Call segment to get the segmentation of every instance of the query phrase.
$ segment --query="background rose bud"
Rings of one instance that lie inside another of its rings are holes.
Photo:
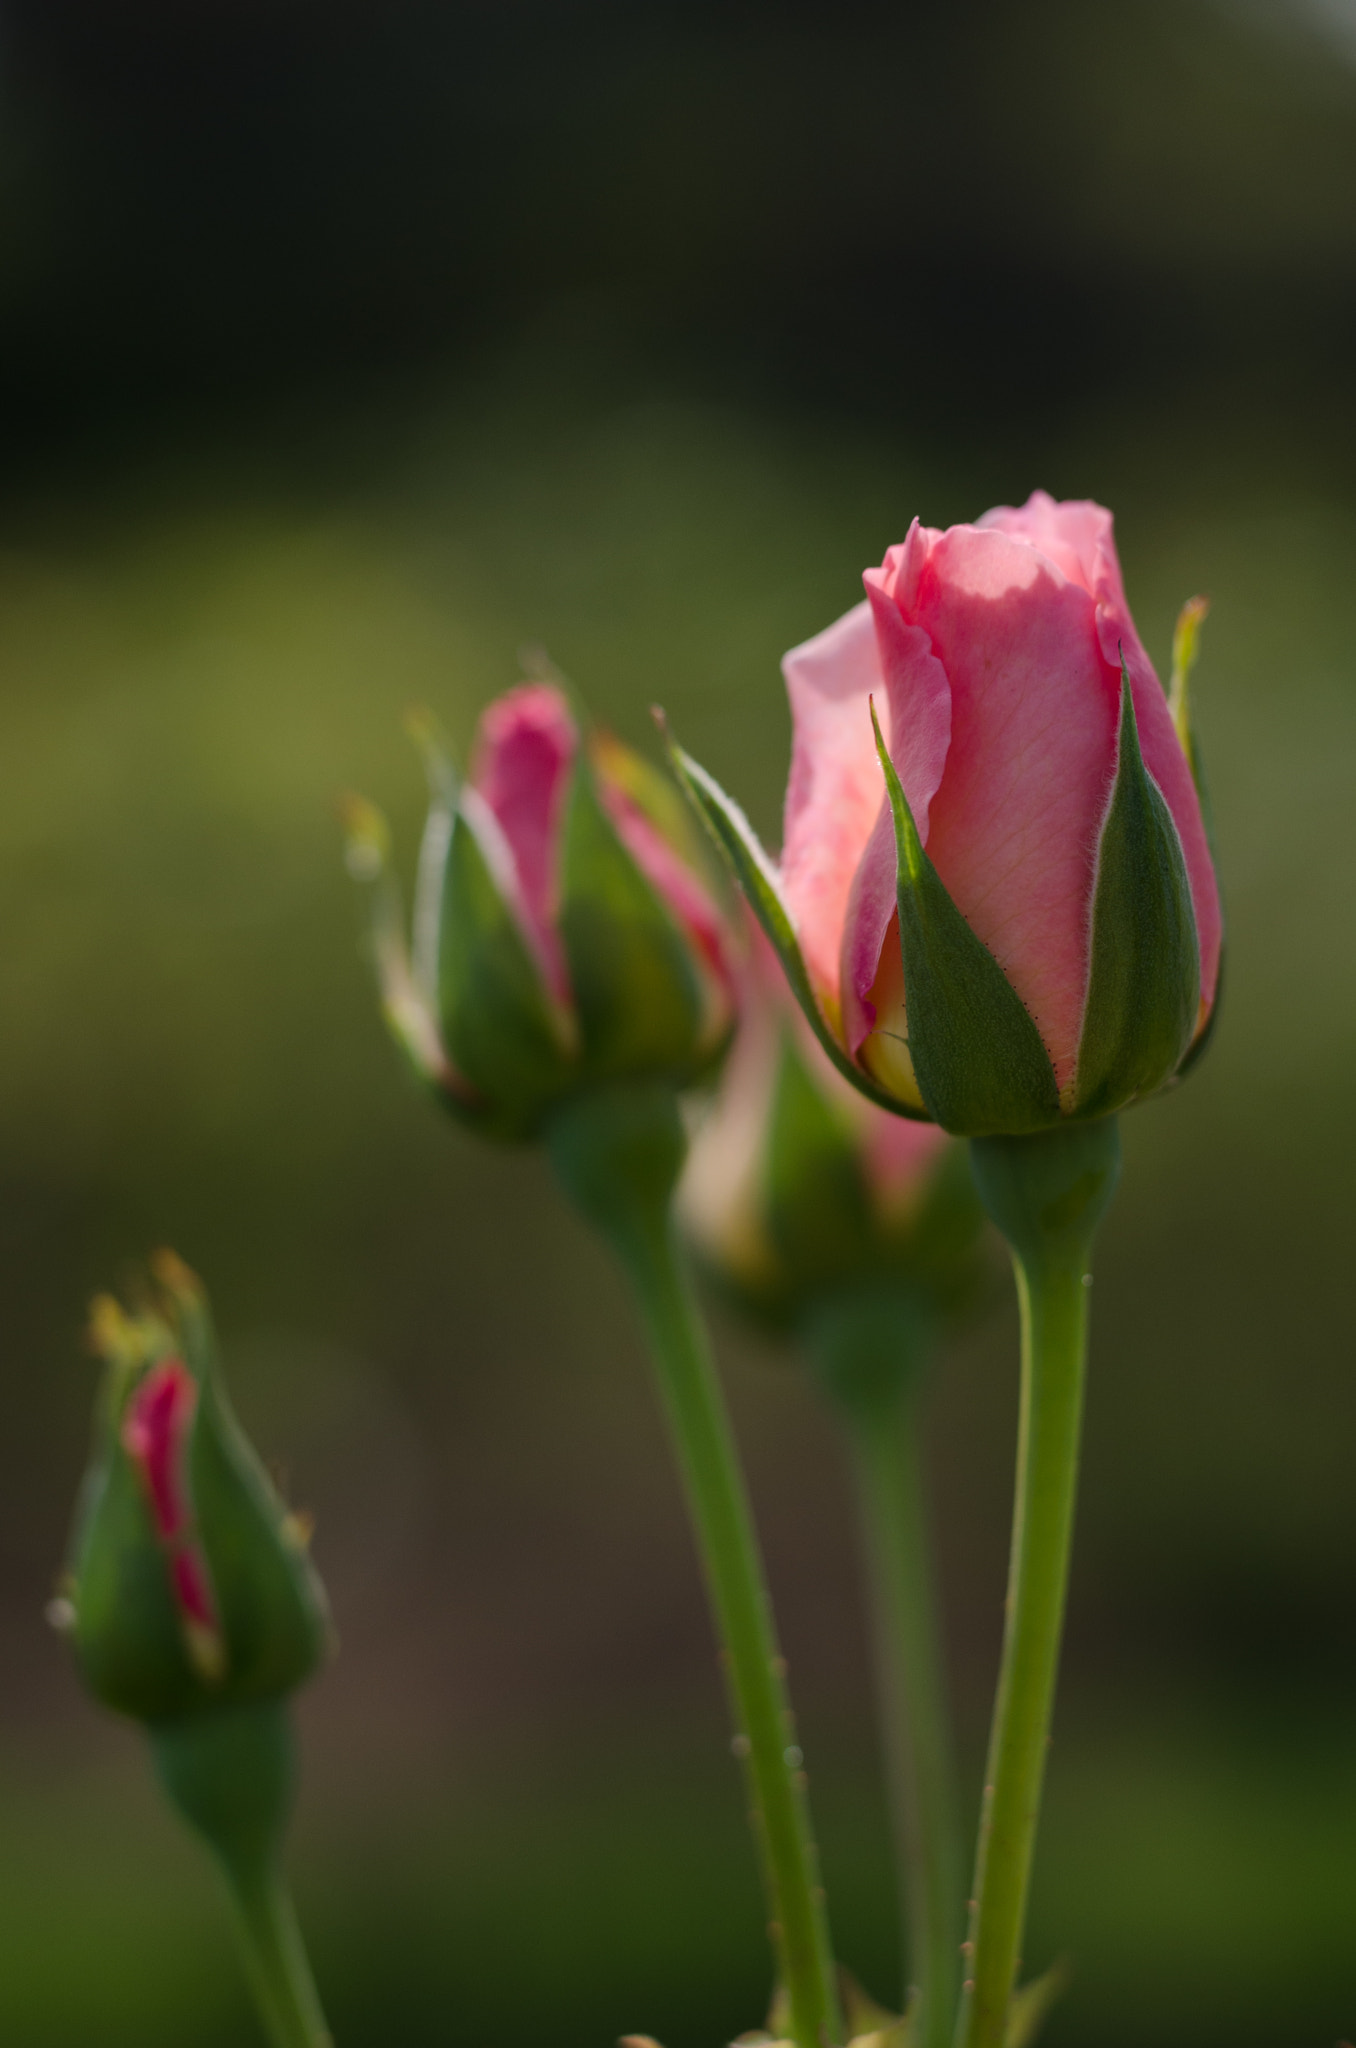
[[[154,1725],[283,1697],[309,1676],[325,1656],[330,1634],[323,1592],[307,1556],[304,1528],[285,1508],[234,1418],[222,1382],[201,1287],[172,1253],[155,1260],[160,1299],[148,1312],[130,1317],[108,1296],[95,1303],[91,1335],[106,1364],[91,1468],[85,1483],[67,1586],[74,1646],[89,1689],[109,1707]]]
[[[1039,491],[1027,503],[939,533],[918,525],[865,578],[868,600],[784,660],[795,730],[780,874],[762,861],[740,816],[695,764],[683,763],[695,796],[731,856],[811,1018],[838,1064],[878,1099],[966,1134],[1041,1129],[1068,1115],[1101,1116],[1154,1089],[1177,1072],[1208,1026],[1217,988],[1221,933],[1218,893],[1191,764],[1126,606],[1108,512],[1091,503],[1058,504]]]
[[[750,951],[741,979],[739,1030],[716,1090],[697,1127],[679,1197],[680,1216],[708,1268],[757,1317],[775,1326],[800,1325],[833,1293],[878,1281],[901,1284],[942,1315],[958,1307],[976,1288],[982,1215],[959,1147],[935,1126],[904,1120],[870,1104],[833,1069],[789,997],[773,951],[750,918]]]
[[[651,1077],[686,1084],[716,1055],[727,1037],[734,1011],[727,934],[685,806],[662,776],[610,735],[582,741],[562,691],[550,684],[527,683],[494,700],[481,720],[468,781],[459,790],[440,756],[434,755],[433,796],[421,863],[412,948],[405,944],[380,821],[364,806],[350,813],[350,865],[377,885],[377,952],[387,1018],[420,1071],[463,1119],[496,1136],[533,1136],[557,1104],[604,1081]]]

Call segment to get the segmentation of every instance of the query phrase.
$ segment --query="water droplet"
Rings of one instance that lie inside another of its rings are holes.
[[[49,1626],[61,1634],[69,1634],[74,1630],[77,1620],[76,1608],[70,1598],[59,1596],[49,1601],[44,1610],[45,1618]]]
[[[1082,1284],[1084,1288],[1090,1288],[1093,1283],[1093,1277],[1091,1273],[1085,1273],[1082,1277]]]
[[[731,1740],[730,1746],[731,1752],[736,1758],[744,1759],[750,1754],[751,1746],[749,1738],[743,1734],[736,1734]]]
[[[783,1751],[783,1762],[792,1769],[799,1769],[804,1760],[802,1750],[798,1745],[792,1744]]]

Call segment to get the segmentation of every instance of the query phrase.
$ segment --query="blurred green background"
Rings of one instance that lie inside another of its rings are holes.
[[[1214,1052],[1186,1090],[1127,1118],[1124,1192],[1102,1240],[1079,1554],[1028,1961],[1074,1960],[1050,2048],[1289,2048],[1356,2035],[1356,1584],[1352,829],[1356,732],[1356,9],[1348,0],[886,5],[694,0],[271,0],[13,0],[0,11],[0,866],[5,968],[0,1017],[0,1658],[0,2038],[32,2048],[242,2048],[256,2039],[209,1872],[157,1805],[138,1738],[88,1709],[43,1616],[82,1459],[93,1372],[79,1340],[84,1299],[167,1238],[209,1278],[243,1414],[317,1522],[344,1650],[304,1703],[308,1776],[293,1860],[339,2044],[595,2047],[638,2027],[676,2048],[711,2048],[760,2018],[767,1989],[757,1893],[703,1604],[628,1305],[534,1156],[478,1149],[416,1097],[377,1022],[340,855],[335,794],[356,784],[389,807],[408,859],[421,819],[421,772],[399,724],[412,699],[434,704],[461,746],[525,641],[545,644],[597,715],[643,746],[653,700],[774,840],[789,737],[777,657],[840,612],[915,511],[939,526],[1042,486],[1112,504],[1135,615],[1158,661],[1185,596],[1212,595],[1198,692],[1230,918],[1229,998]],[[788,1361],[721,1322],[720,1345],[764,1523],[845,1960],[888,1996],[893,1922],[850,1515],[836,1445]],[[1005,1294],[938,1385],[934,1470],[955,1690],[974,1782],[997,1658],[1014,1412],[1014,1320]]]

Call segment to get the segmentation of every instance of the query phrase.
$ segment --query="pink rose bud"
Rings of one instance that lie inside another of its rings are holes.
[[[493,701],[481,718],[469,779],[459,788],[441,753],[431,748],[433,796],[420,867],[411,946],[407,946],[381,819],[365,805],[350,808],[350,867],[377,886],[376,949],[386,1017],[417,1068],[462,1119],[495,1136],[535,1136],[557,1105],[600,1083],[626,1078],[669,1078],[681,1086],[712,1061],[727,1039],[734,1013],[728,935],[705,868],[706,852],[675,789],[641,758],[605,734],[583,743],[563,692],[550,683],[526,683]]]
[[[109,1296],[95,1302],[90,1338],[106,1365],[90,1471],[83,1486],[70,1566],[57,1612],[70,1634],[87,1685],[105,1704],[161,1729],[231,1709],[279,1703],[318,1666],[331,1644],[324,1594],[307,1553],[307,1525],[284,1506],[234,1416],[225,1390],[202,1285],[177,1256],[164,1250],[152,1261],[156,1306],[131,1317]]]
[[[678,1198],[680,1216],[704,1263],[750,1313],[774,1325],[798,1324],[837,1293],[879,1283],[908,1291],[930,1312],[944,1316],[974,1292],[982,1216],[963,1154],[937,1126],[902,1119],[871,1104],[830,1064],[790,998],[772,948],[750,918],[750,951],[741,980],[740,1027],[716,1089],[698,1122]]]
[[[865,578],[867,600],[784,659],[794,730],[782,862],[774,872],[736,809],[697,765],[679,757],[692,794],[728,853],[822,1042],[843,1071],[877,1101],[968,1135],[1039,1130],[1070,1116],[1102,1117],[1168,1082],[1205,1042],[1218,986],[1222,918],[1185,711],[1185,681],[1200,611],[1192,611],[1171,707],[1143,649],[1126,604],[1108,513],[1090,502],[1057,503],[1038,491],[1022,509],[1003,508],[943,532],[915,526]]]

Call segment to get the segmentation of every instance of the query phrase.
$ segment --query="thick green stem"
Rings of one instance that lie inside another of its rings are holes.
[[[1119,1171],[1119,1141],[1114,1119],[1028,1137],[975,1140],[972,1155],[981,1198],[1012,1248],[1021,1311],[1022,1349],[1021,1409],[1004,1646],[986,1774],[968,1952],[970,1957],[957,2037],[961,2048],[1003,2048],[1020,1957],[1067,1592],[1082,1413],[1091,1246]]]
[[[772,1921],[770,1930],[797,2048],[828,2048],[842,2040],[827,1923],[802,1769],[756,1534],[725,1405],[674,1229],[670,1201],[686,1148],[674,1093],[663,1086],[622,1085],[588,1096],[556,1117],[550,1135],[552,1157],[567,1193],[609,1241],[633,1286],[647,1332],[717,1623],[747,1776]]]
[[[250,1983],[273,2048],[332,2048],[332,2037],[323,2014],[291,1900],[280,1870],[280,1848],[295,1788],[295,1746],[286,1703],[263,1701],[156,1726],[149,1731],[158,1775],[173,1804],[211,1849],[227,1883]]]
[[[920,1432],[922,1400],[934,1332],[914,1301],[901,1290],[866,1286],[842,1293],[815,1320],[808,1334],[819,1378],[834,1400],[851,1447],[872,1602],[877,1678],[899,1877],[905,1998],[911,2005],[914,2048],[946,2048],[951,2039],[960,1977],[962,1855],[952,1753],[931,1566],[931,1550]]]

